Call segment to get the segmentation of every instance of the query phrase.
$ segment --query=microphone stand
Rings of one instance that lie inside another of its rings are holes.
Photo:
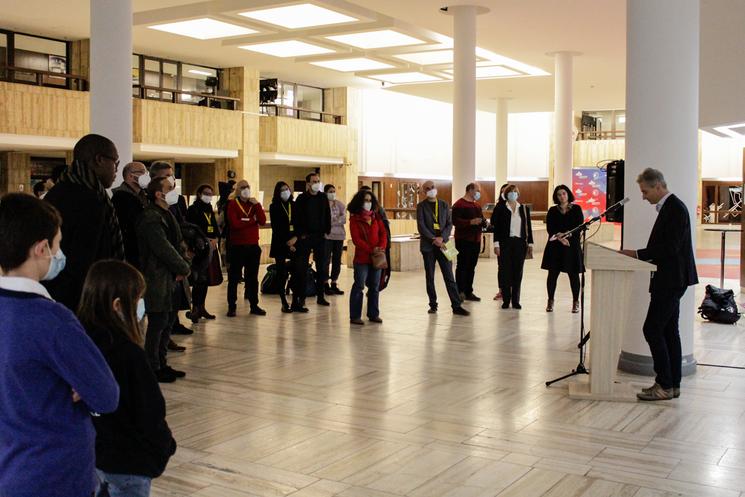
[[[590,338],[590,332],[585,333],[585,272],[581,272],[580,299],[580,339],[577,346],[579,350],[579,361],[577,366],[569,373],[544,383],[548,387],[555,383],[577,375],[589,375],[590,373],[585,365],[585,358],[586,356],[585,347]],[[589,219],[571,230],[564,235],[566,239],[578,232],[581,232],[581,254],[583,262],[586,248],[586,233],[590,226],[604,217],[610,212],[624,205],[629,199],[625,199],[607,208],[604,212],[599,215]]]

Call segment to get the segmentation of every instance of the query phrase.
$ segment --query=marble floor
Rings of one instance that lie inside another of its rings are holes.
[[[422,273],[395,273],[390,287],[381,294],[382,324],[351,328],[348,322],[348,295],[333,298],[331,308],[320,308],[309,298],[310,314],[280,314],[278,297],[263,297],[266,317],[249,316],[247,303],[240,302],[238,318],[225,318],[225,288],[211,289],[207,308],[219,315],[216,321],[194,325],[194,335],[176,338],[188,351],[170,356],[172,365],[189,373],[186,379],[162,387],[168,403],[168,420],[180,445],[165,474],[154,482],[153,496],[234,497],[242,496],[345,497],[513,497],[653,497],[688,496],[745,497],[745,370],[703,367],[683,381],[681,399],[658,403],[618,403],[569,400],[566,381],[546,389],[544,382],[571,370],[577,362],[578,315],[571,315],[568,281],[561,279],[555,313],[545,314],[545,275],[536,259],[527,263],[521,311],[500,309],[494,300],[496,263],[491,260],[478,265],[476,287],[483,302],[468,304],[471,317],[454,317],[446,305],[444,288],[438,280],[442,311],[429,316]],[[705,323],[695,318],[695,355],[700,362],[745,366],[745,335],[742,324],[727,326]],[[648,386],[650,378],[623,376],[624,380]],[[349,290],[351,271],[344,269],[340,286]]]

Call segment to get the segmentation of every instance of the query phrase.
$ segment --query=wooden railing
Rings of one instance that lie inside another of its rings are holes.
[[[596,140],[619,139],[625,137],[625,130],[617,130],[613,131],[584,131],[578,133],[577,140]]]
[[[217,95],[208,93],[194,92],[161,87],[133,85],[133,89],[136,89],[138,93],[138,98],[154,100],[167,101],[174,103],[187,104],[232,110],[237,108],[240,99],[231,97]],[[197,103],[191,103],[183,101],[179,96],[186,95],[200,99]],[[160,92],[158,97],[147,96],[148,91]],[[171,97],[163,98],[163,93],[170,94]]]
[[[338,124],[342,124],[344,116],[336,114],[313,110],[275,104],[260,104],[260,113],[271,116],[290,117],[298,119],[317,121]],[[318,118],[312,117],[308,117],[308,115],[320,116]]]
[[[30,84],[39,86],[43,86],[72,89],[73,90],[84,91],[88,91],[88,80],[84,77],[78,75],[41,70],[0,64],[0,80],[16,83]],[[34,81],[30,81],[25,79],[18,79],[17,74],[28,74],[34,76]],[[49,83],[51,78],[60,80],[61,84]]]

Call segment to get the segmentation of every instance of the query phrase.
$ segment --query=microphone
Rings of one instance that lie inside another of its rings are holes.
[[[604,212],[599,215],[592,218],[592,221],[598,221],[608,213],[620,208],[631,200],[627,197],[625,197],[625,198],[607,208]]]

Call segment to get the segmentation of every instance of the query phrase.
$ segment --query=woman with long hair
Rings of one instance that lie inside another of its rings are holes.
[[[296,251],[297,237],[294,233],[294,213],[295,205],[291,189],[287,183],[280,181],[275,184],[270,210],[270,214],[272,233],[270,256],[275,259],[278,281],[282,306],[281,310],[285,313],[298,312],[308,312],[308,309],[301,306],[290,306],[287,301],[286,294],[286,288],[289,271],[295,267],[292,263],[287,264],[288,259],[293,259]],[[305,289],[292,287],[293,303],[297,302],[296,294]],[[291,281],[295,287],[300,278],[293,277]]]
[[[190,315],[192,322],[198,322],[199,318],[215,319],[215,315],[210,313],[206,310],[205,304],[209,286],[215,286],[210,277],[210,268],[215,266],[220,282],[222,281],[218,247],[218,240],[220,236],[220,232],[212,204],[214,197],[214,191],[210,185],[202,184],[196,189],[196,198],[187,211],[186,221],[197,226],[210,243],[209,251],[204,261],[195,267],[196,261],[192,261],[192,273],[190,277],[193,283],[192,292],[192,307]]]
[[[350,295],[350,323],[361,326],[365,322],[361,319],[364,289],[367,285],[367,316],[370,321],[376,323],[382,323],[379,307],[379,287],[382,268],[378,268],[373,265],[373,254],[384,253],[387,243],[387,232],[380,215],[378,202],[371,191],[360,190],[352,199],[347,208],[351,215],[350,220],[350,229],[352,240],[355,246],[354,265],[354,282]]]
[[[548,271],[547,284],[548,299],[546,312],[552,312],[554,308],[554,299],[557,281],[561,272],[567,273],[570,283],[573,298],[572,313],[579,313],[580,273],[584,273],[584,268],[579,236],[565,237],[567,232],[583,223],[584,219],[582,208],[574,203],[574,196],[569,188],[565,185],[559,185],[554,189],[553,196],[554,205],[548,210],[546,218],[547,231],[549,238],[543,256],[541,268]]]
[[[326,274],[330,276],[330,285],[328,279],[324,285],[324,291],[326,295],[343,295],[344,293],[338,286],[338,279],[341,269],[341,264],[344,242],[346,238],[346,232],[345,228],[346,220],[345,204],[337,199],[337,194],[335,186],[331,184],[324,185],[324,193],[327,197],[329,204],[331,220],[331,232],[325,235],[325,242],[326,246],[325,257],[325,264],[331,266],[330,273],[327,268]]]
[[[101,351],[119,384],[120,396],[116,412],[92,417],[96,432],[96,472],[99,482],[97,497],[148,497],[152,480],[162,474],[171,455],[175,453],[176,445],[166,421],[166,406],[156,378],[149,365],[143,346],[144,339],[139,324],[145,313],[144,299],[145,283],[143,276],[133,267],[127,263],[115,260],[105,260],[94,263],[87,274],[78,311],[79,320],[91,338]]]

